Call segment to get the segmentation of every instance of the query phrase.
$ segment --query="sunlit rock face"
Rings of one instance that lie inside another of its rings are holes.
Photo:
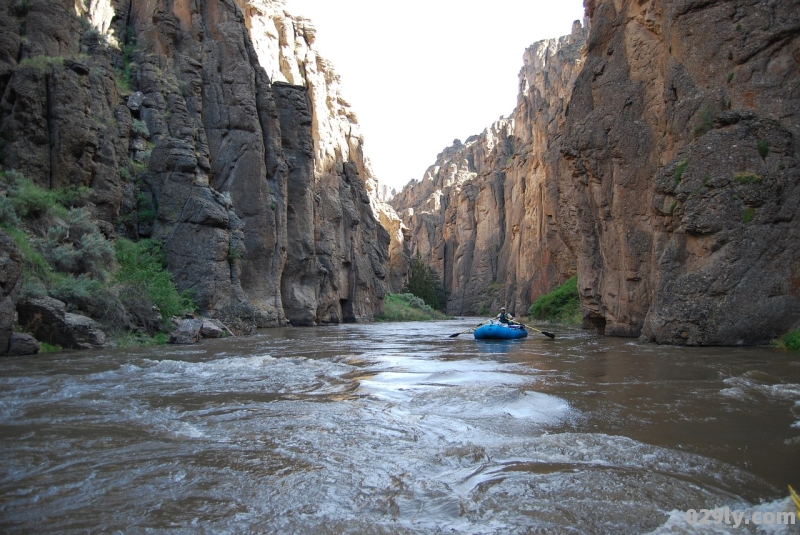
[[[414,248],[445,274],[451,313],[469,313],[506,304],[519,313],[540,293],[576,271],[586,325],[608,335],[637,337],[661,343],[700,345],[762,344],[800,324],[800,231],[797,209],[800,204],[800,77],[800,10],[797,2],[687,2],[587,0],[588,37],[577,26],[570,37],[535,44],[525,54],[519,103],[510,119],[501,120],[480,135],[446,149],[421,181],[408,185],[392,202],[411,229]]]
[[[574,87],[561,144],[562,160],[554,177],[559,189],[558,215],[563,236],[578,258],[578,282],[587,319],[603,333],[638,337],[663,343],[694,344],[764,343],[800,323],[800,228],[797,209],[800,204],[800,76],[800,6],[796,1],[772,2],[739,1],[723,2],[586,2],[592,28],[586,45],[585,64]]]
[[[413,181],[390,201],[410,229],[414,251],[442,273],[448,296],[447,311],[452,314],[473,314],[497,310],[506,305],[514,314],[526,313],[532,301],[542,293],[551,290],[575,272],[575,260],[558,233],[558,189],[549,170],[560,154],[553,146],[563,126],[572,86],[581,67],[581,49],[587,33],[577,22],[570,36],[535,43],[525,51],[517,107],[509,118],[502,118],[481,133],[462,142],[457,140],[442,152],[420,181]]]
[[[91,185],[95,215],[108,235],[150,236],[163,242],[169,266],[181,290],[191,290],[203,312],[249,327],[365,321],[381,311],[389,275],[388,234],[377,221],[382,205],[353,112],[341,95],[338,75],[314,49],[314,27],[305,19],[291,17],[280,1],[94,0],[87,2],[71,0],[1,0],[0,83],[4,96],[0,107],[5,167],[19,170],[43,186]],[[155,212],[154,220],[141,220],[143,204]]]

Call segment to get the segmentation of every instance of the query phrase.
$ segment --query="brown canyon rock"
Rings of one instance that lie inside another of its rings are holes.
[[[564,159],[558,167],[559,213],[565,239],[578,257],[579,288],[588,320],[608,335],[638,336],[664,343],[709,344],[764,343],[800,322],[800,286],[796,284],[800,262],[800,224],[796,207],[800,206],[800,120],[800,5],[796,1],[670,2],[601,2],[587,4],[592,21],[583,70],[575,85],[561,146]]]
[[[729,345],[764,343],[800,324],[800,224],[796,207],[800,206],[800,67],[800,4],[796,1],[672,2],[586,1],[591,30],[581,51],[584,33],[576,27],[571,37],[537,43],[526,52],[518,106],[510,118],[499,121],[480,135],[446,149],[421,181],[408,185],[392,202],[410,228],[414,249],[444,273],[450,313],[471,313],[505,304],[523,313],[533,298],[577,271],[585,323],[608,335],[637,336],[660,343]]]

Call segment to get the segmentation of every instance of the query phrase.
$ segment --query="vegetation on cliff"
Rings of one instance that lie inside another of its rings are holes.
[[[399,294],[387,294],[384,300],[385,311],[383,315],[375,317],[379,321],[419,321],[443,319],[447,319],[446,315],[434,309],[417,296],[409,293],[403,293]]]
[[[577,276],[573,276],[551,292],[541,295],[530,307],[529,314],[532,318],[570,324],[581,324],[581,313],[579,297],[577,286]]]
[[[413,294],[421,299],[432,308],[438,310],[444,310],[447,302],[447,296],[439,274],[432,268],[424,263],[418,252],[412,260],[410,269],[408,282],[403,289],[403,293]]]
[[[87,188],[48,189],[39,187],[16,170],[0,173],[0,226],[11,236],[21,253],[23,279],[22,298],[48,296],[66,303],[68,311],[79,312],[100,322],[107,331],[119,337],[129,336],[131,332],[145,333],[149,338],[169,328],[169,318],[195,308],[190,296],[178,292],[164,263],[159,244],[150,240],[135,242],[121,237],[112,242],[100,230],[91,215]]]

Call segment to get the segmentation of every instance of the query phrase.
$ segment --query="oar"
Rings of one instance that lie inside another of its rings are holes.
[[[464,334],[487,323],[489,322],[487,321],[470,328],[464,331],[457,333],[449,335],[449,337],[453,338],[457,337],[461,334]]]
[[[798,513],[799,516],[800,514],[800,495],[798,495],[796,491],[789,485],[789,489],[791,497],[797,509]]]
[[[518,324],[535,331],[540,333],[554,340],[555,336],[555,335],[549,332],[539,330],[529,325],[523,324],[519,322],[513,321],[512,323]]]

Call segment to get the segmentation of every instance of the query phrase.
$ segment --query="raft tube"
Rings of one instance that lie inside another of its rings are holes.
[[[521,325],[510,325],[494,322],[489,324],[478,327],[474,332],[475,339],[502,339],[506,340],[511,339],[517,339],[527,337],[528,333]]]

